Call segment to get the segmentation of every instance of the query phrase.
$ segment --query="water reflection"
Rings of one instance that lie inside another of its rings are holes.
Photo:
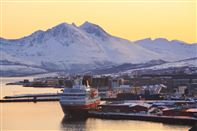
[[[86,124],[87,118],[73,118],[65,116],[64,116],[61,122],[61,128],[62,130],[71,131],[85,131],[86,129]]]
[[[121,130],[128,131],[140,131],[144,130],[149,131],[184,131],[189,129],[191,127],[187,126],[183,126],[164,124],[156,122],[137,121],[131,120],[111,120],[92,118],[83,119],[73,118],[69,118],[65,117],[62,119],[61,126],[61,130],[72,131],[93,131],[91,130],[98,131],[112,131],[117,130],[117,131]]]

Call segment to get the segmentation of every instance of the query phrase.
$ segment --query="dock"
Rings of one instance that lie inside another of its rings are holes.
[[[59,101],[61,94],[62,93],[44,93],[40,94],[28,94],[18,95],[10,96],[6,96],[2,99],[0,99],[0,103],[13,102],[41,102],[46,101],[44,102],[49,101]],[[188,104],[197,102],[197,100],[195,101],[178,100],[143,100],[143,102],[150,103],[162,103],[160,102],[165,103],[188,103]],[[121,100],[114,98],[101,98],[101,101],[112,101],[110,102],[120,101],[120,102],[122,101],[134,103],[142,102],[142,100]]]
[[[0,99],[0,103],[15,102],[40,102],[55,101],[59,101],[60,98],[60,94],[58,93],[47,93],[45,94],[29,94],[21,95],[9,96],[5,96],[4,99]]]
[[[105,119],[114,119],[112,120],[116,119],[118,120],[122,119],[133,120],[146,121],[159,122],[171,124],[180,124],[189,125],[193,125],[197,124],[197,118],[193,117],[181,116],[164,116],[150,115],[146,114],[132,113],[125,113],[109,112],[103,112],[95,111],[91,111],[89,112],[90,116],[91,117]]]
[[[33,97],[35,98],[31,98],[19,99],[2,99],[1,98],[0,103],[16,102],[44,102],[55,101],[59,101],[59,98],[41,98]]]
[[[2,99],[0,99],[0,103],[15,102],[45,102],[49,101],[47,102],[54,101],[59,101],[61,94],[62,93],[48,93],[44,94],[28,94],[18,95],[10,96],[6,96]],[[107,99],[103,98],[105,99],[102,99],[100,100],[114,101],[110,99],[112,98]]]
[[[18,95],[10,96],[6,96],[2,99],[0,99],[0,103],[15,102],[45,102],[49,101],[47,102],[54,101],[59,101],[61,94],[62,93],[47,93],[43,94],[28,94]],[[116,101],[116,99],[106,98],[101,99],[103,98],[100,99],[103,101]]]

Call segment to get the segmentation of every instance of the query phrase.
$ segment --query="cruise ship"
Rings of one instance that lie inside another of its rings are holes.
[[[100,98],[98,94],[98,90],[96,89],[90,88],[89,84],[88,84],[89,82],[83,79],[79,78],[78,78],[74,80],[74,84],[73,87],[69,88],[64,88],[63,93],[61,93],[60,100],[60,104],[65,115],[73,117],[85,117],[88,115],[88,111],[96,109],[97,107],[100,103]]]

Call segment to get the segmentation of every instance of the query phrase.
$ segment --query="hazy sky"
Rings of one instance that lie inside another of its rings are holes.
[[[153,38],[163,37],[169,39],[169,40],[176,39],[192,43],[197,42],[196,31],[197,30],[196,25],[196,8],[197,4],[196,0],[106,0],[101,1],[95,0],[66,0],[56,0],[10,0],[1,0],[1,32],[0,37],[9,38],[13,39],[22,37],[30,34],[35,31],[40,29],[45,30],[63,22],[71,23],[73,22],[77,25],[81,25],[84,21],[88,21],[99,25],[110,34],[131,40],[136,40],[150,37]]]

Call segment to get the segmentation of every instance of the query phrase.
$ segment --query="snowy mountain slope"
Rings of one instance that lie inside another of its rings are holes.
[[[7,65],[11,64],[15,65],[19,64],[17,65],[27,65],[36,66],[33,62],[26,60],[28,61],[25,61],[13,56],[11,56],[8,54],[2,51],[1,50],[0,57],[0,65],[4,64]]]
[[[125,72],[129,71],[130,72],[136,69],[141,69],[155,66],[156,65],[161,65],[165,63],[168,63],[162,60],[153,60],[148,62],[136,64],[126,63],[119,65],[107,67],[95,69],[87,72],[91,72],[93,74],[107,74],[118,73]]]
[[[106,66],[111,67],[109,66],[120,65],[125,63],[129,63],[136,64],[145,63],[152,60],[157,60],[172,61],[195,57],[196,55],[196,45],[190,45],[176,41],[169,41],[162,39],[158,39],[153,41],[148,39],[139,41],[133,42],[113,36],[103,30],[100,26],[87,22],[86,22],[80,26],[76,26],[75,24],[71,24],[63,23],[45,31],[39,30],[35,32],[28,36],[19,39],[11,40],[0,38],[0,51],[1,49],[0,65],[5,65],[10,66],[9,69],[15,65],[23,67],[29,67],[44,71],[61,71],[61,70],[74,72],[79,71],[83,71],[90,70]],[[8,68],[5,70],[8,71]]]
[[[43,73],[49,72],[43,69],[37,68],[36,68],[28,66],[18,65],[0,65],[0,74],[1,72],[0,76],[18,76],[29,75]]]
[[[147,68],[150,69],[155,69],[153,70],[162,69],[170,68],[185,67],[197,67],[197,56],[196,58],[185,60],[173,62],[165,63],[161,65],[151,66],[153,67]]]
[[[161,59],[164,59],[169,61],[173,61],[185,59],[190,58],[197,57],[197,44],[188,44],[184,42],[178,41],[177,40],[169,41],[168,40],[163,38],[159,38],[154,40],[151,40],[150,38],[146,39],[140,40],[134,42],[149,50],[160,54],[161,55]]]
[[[39,66],[34,64],[34,63],[26,61],[10,56],[7,54],[3,52],[1,52],[0,55],[0,76],[19,76],[35,74],[44,73],[48,72],[47,70],[40,68],[39,67]]]
[[[178,70],[176,71],[193,70],[191,71],[197,73],[197,57],[194,58],[186,59],[178,61],[172,62],[164,62],[160,64],[149,66],[144,66],[143,68],[143,65],[139,65],[142,67],[136,68],[125,70],[123,72],[121,71],[123,73],[132,73],[132,72],[137,70],[141,72],[147,73],[150,74],[155,72],[153,71],[158,71],[158,73],[161,73],[162,71],[169,72],[174,71]],[[115,73],[117,73],[116,71]]]

